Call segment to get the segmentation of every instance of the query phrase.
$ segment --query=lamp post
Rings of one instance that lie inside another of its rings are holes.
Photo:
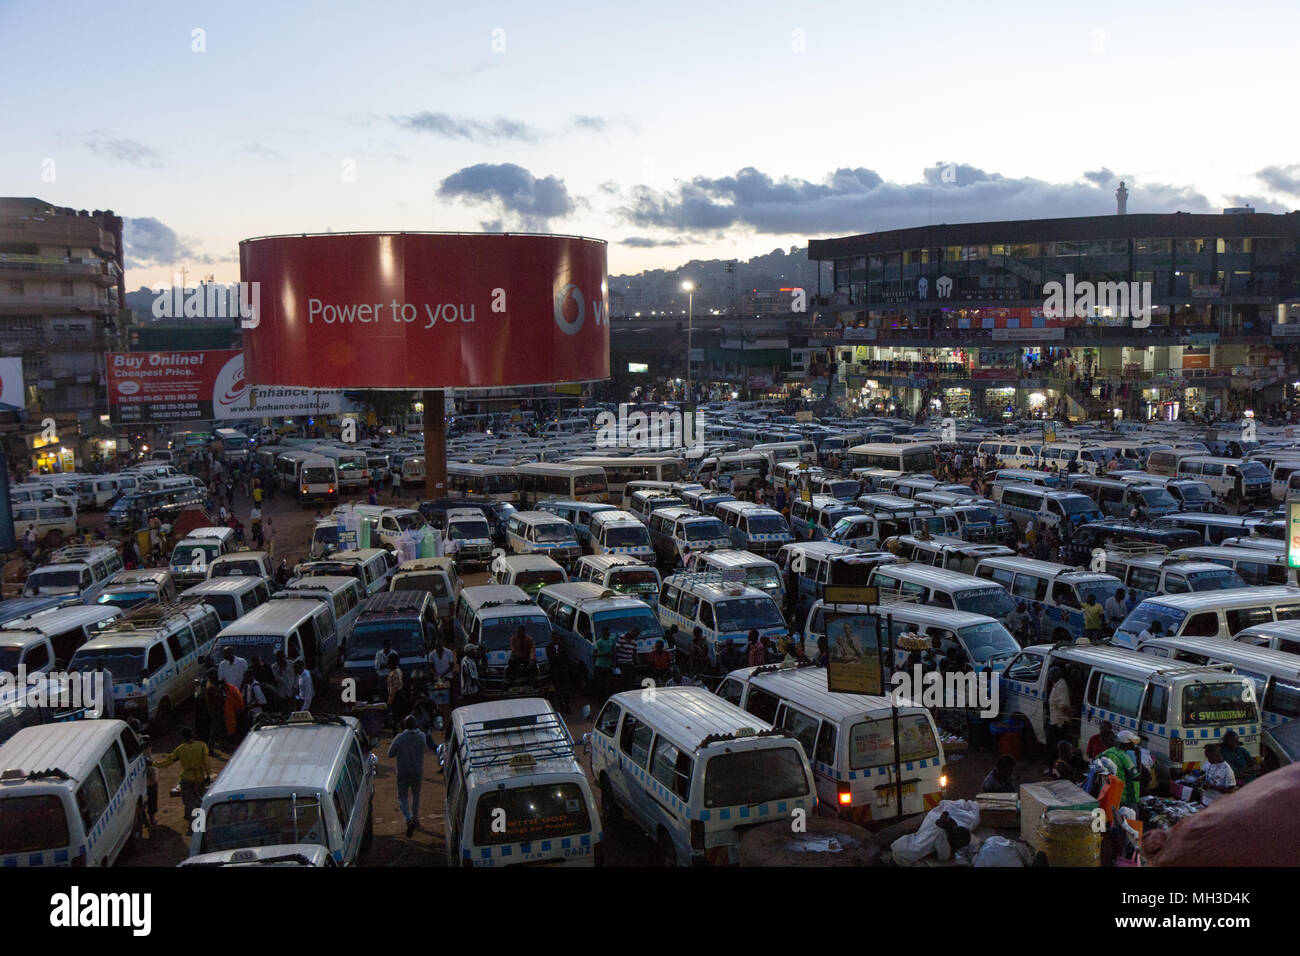
[[[684,280],[681,285],[682,290],[688,292],[688,342],[686,362],[686,385],[684,397],[684,405],[689,411],[690,403],[692,377],[691,373],[692,347],[693,313],[693,292],[696,285],[690,280]]]

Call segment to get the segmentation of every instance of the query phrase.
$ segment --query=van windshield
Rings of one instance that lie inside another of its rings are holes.
[[[1162,488],[1144,488],[1139,490],[1138,494],[1146,505],[1150,507],[1176,508],[1177,504],[1168,491]]]
[[[649,546],[648,532],[645,527],[638,524],[637,526],[610,527],[605,531],[604,540],[605,545],[609,547],[622,547]]]
[[[11,796],[0,799],[0,856],[41,852],[69,846],[70,838],[63,802],[54,794],[27,796]]]
[[[535,595],[543,587],[553,584],[565,583],[566,579],[565,574],[562,570],[555,569],[522,571],[515,575],[513,583],[531,595]]]
[[[801,751],[796,745],[724,752],[709,758],[704,769],[704,805],[705,809],[758,805],[807,795],[809,790]]]
[[[1255,461],[1243,461],[1240,465],[1236,466],[1243,478],[1260,480],[1271,479],[1269,472],[1262,463]]]
[[[693,521],[684,525],[685,541],[700,541],[723,538],[727,537],[726,527],[715,518],[703,521]]]
[[[130,648],[110,648],[82,649],[75,652],[69,665],[69,670],[73,672],[88,672],[96,670],[96,664],[102,661],[104,669],[111,673],[115,683],[137,681],[143,673],[145,658],[143,649],[136,647]]]
[[[316,528],[313,537],[313,542],[333,546],[337,546],[339,539],[339,527],[335,524],[321,526]]]
[[[215,541],[183,541],[174,548],[170,562],[173,567],[188,567],[195,564],[205,563],[220,554],[220,544]],[[202,552],[202,558],[194,553],[197,551]]]
[[[231,623],[240,616],[236,601],[233,595],[225,594],[203,594],[203,601],[214,608],[223,625]]]
[[[632,588],[640,590],[647,587],[657,592],[659,585],[659,580],[656,572],[652,569],[629,568],[610,571],[608,578],[611,587],[618,589]]]
[[[1202,482],[1180,483],[1176,486],[1180,492],[1184,501],[1190,503],[1200,503],[1210,501],[1212,497],[1212,492],[1209,486]]]
[[[383,648],[385,640],[392,641],[392,651],[402,658],[421,657],[425,654],[424,632],[418,623],[410,620],[388,620],[359,623],[355,626],[347,643],[347,661],[373,659]]]
[[[566,522],[554,522],[535,526],[535,541],[548,543],[561,542],[570,542],[576,539],[570,525]]]
[[[204,853],[248,847],[303,843],[326,844],[320,818],[318,800],[313,796],[234,800],[214,804],[207,809],[202,847]]]
[[[784,627],[784,620],[776,603],[769,597],[727,599],[715,604],[718,631],[743,631],[776,627]]]
[[[1057,500],[1067,515],[1097,512],[1097,506],[1091,499],[1085,496],[1079,495],[1077,496],[1066,496]]]
[[[854,771],[890,765],[894,762],[894,739],[891,720],[887,719],[864,720],[853,725],[849,732],[849,769]],[[901,714],[898,721],[900,750],[899,759],[904,762],[924,760],[938,756],[938,748],[931,722],[922,714]]]
[[[959,634],[971,661],[977,664],[984,664],[1000,658],[1012,656],[1020,651],[1019,645],[1002,624],[994,621],[961,628]]]
[[[1236,571],[1225,568],[1218,571],[1209,570],[1190,573],[1186,576],[1192,591],[1196,592],[1242,588],[1247,585]]]
[[[1258,720],[1255,700],[1243,701],[1243,685],[1238,682],[1201,683],[1197,682],[1183,687],[1183,720],[1186,725],[1203,726],[1207,725],[1249,723]]]
[[[1014,601],[1005,589],[999,586],[977,588],[960,592],[954,595],[956,608],[959,610],[995,618],[1002,618],[1014,611],[1016,606]]]
[[[789,529],[784,519],[779,515],[764,515],[750,516],[747,520],[748,534],[778,534],[789,533]],[[847,519],[842,519],[836,526],[837,528]]]
[[[480,795],[475,812],[474,843],[479,846],[525,843],[587,833],[593,828],[582,788],[577,783],[565,782],[488,790]],[[495,825],[498,820],[505,820],[502,828]]]
[[[449,524],[448,537],[453,540],[486,539],[492,536],[486,520],[458,520]]]
[[[392,590],[396,591],[413,590],[426,590],[435,598],[444,598],[448,596],[446,580],[443,574],[434,572],[418,573],[412,573],[408,572],[395,577],[392,584]]]
[[[1136,637],[1145,629],[1149,631],[1152,622],[1160,621],[1164,636],[1176,635],[1187,615],[1186,611],[1150,601],[1143,601],[1125,619],[1122,626],[1122,631]]]
[[[212,571],[212,577],[217,578],[225,576],[262,576],[264,568],[258,560],[232,560],[217,563]]]
[[[39,570],[28,576],[23,596],[32,597],[47,594],[57,594],[76,593],[80,590],[81,574],[80,569],[63,569],[59,570]]]
[[[610,637],[616,641],[634,629],[638,632],[638,640],[657,640],[663,638],[663,631],[654,612],[648,606],[643,604],[638,608],[623,609],[597,613],[593,617],[598,634],[608,629]]]
[[[522,616],[494,618],[483,622],[481,643],[485,651],[509,650],[512,638],[517,628],[522,625],[536,647],[541,649],[551,642],[551,631],[546,617]]]
[[[157,592],[141,591],[121,592],[100,595],[96,603],[103,605],[110,605],[126,609],[134,607],[140,604],[157,598]]]
[[[783,586],[778,568],[762,565],[745,568],[745,582],[747,586],[763,590],[777,590]]]

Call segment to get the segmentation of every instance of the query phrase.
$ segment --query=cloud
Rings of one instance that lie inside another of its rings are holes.
[[[1275,191],[1292,195],[1300,196],[1300,165],[1293,164],[1288,166],[1271,165],[1260,170],[1254,175]]]
[[[278,162],[285,160],[285,156],[281,153],[261,143],[249,143],[239,148],[237,152],[248,154],[261,159]]]
[[[192,243],[156,218],[143,217],[139,218],[124,218],[123,237],[126,268],[139,268],[191,264],[208,265],[237,260],[237,255],[218,257],[198,251]]]
[[[597,132],[604,132],[608,127],[608,121],[601,117],[588,115],[575,115],[572,119],[572,125],[576,128]]]
[[[571,197],[563,180],[554,176],[536,178],[526,169],[514,163],[494,164],[481,163],[461,169],[442,180],[437,191],[438,198],[458,200],[467,204],[488,204],[495,207],[499,224],[512,219],[522,228],[539,231],[547,229],[550,220],[571,214],[576,209],[577,201]]]
[[[618,244],[636,248],[673,247],[683,246],[694,240],[689,240],[682,237],[662,239],[640,236],[634,236],[618,240]]]
[[[93,132],[85,144],[93,152],[113,160],[139,166],[152,167],[160,166],[161,153],[132,139],[108,137]]]
[[[1115,182],[1117,177],[1109,168],[1103,167],[1099,170],[1091,171],[1084,171],[1083,177],[1099,187],[1106,187]]]
[[[424,111],[403,116],[392,116],[393,121],[405,129],[432,134],[451,139],[460,139],[478,143],[507,141],[532,143],[541,138],[541,132],[523,122],[500,117],[487,121],[455,116],[441,112]]]
[[[1284,214],[1291,211],[1291,208],[1284,204],[1263,196],[1253,195],[1232,195],[1225,198],[1230,205],[1236,207],[1251,207],[1258,213]]]
[[[938,163],[923,171],[919,182],[887,183],[875,171],[862,167],[836,169],[817,182],[791,177],[778,179],[749,166],[728,177],[713,178],[698,176],[664,192],[640,185],[628,189],[628,200],[616,210],[620,218],[637,227],[690,232],[743,228],[759,233],[816,235],[856,233],[911,227],[928,222],[947,223],[1107,215],[1115,213],[1115,203],[1105,169],[1085,174],[1083,182],[1053,183],[1031,178],[1010,178],[964,164]],[[1130,182],[1129,212],[1214,212],[1218,209],[1192,187]]]

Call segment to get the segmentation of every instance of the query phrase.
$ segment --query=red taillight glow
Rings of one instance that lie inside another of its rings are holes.
[[[850,806],[852,803],[852,795],[851,791],[842,791],[838,794],[840,806]]]

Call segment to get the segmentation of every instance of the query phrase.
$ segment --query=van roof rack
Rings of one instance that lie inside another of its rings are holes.
[[[513,767],[534,766],[539,759],[574,758],[574,743],[567,726],[557,713],[550,712],[515,716],[465,723],[463,757],[468,770],[508,766]],[[507,739],[501,740],[502,735],[509,735]]]
[[[168,619],[182,614],[194,606],[205,603],[205,595],[187,595],[168,601],[155,599],[144,602],[126,611],[122,618],[110,622],[104,631],[124,631],[148,629],[159,626]]]
[[[330,725],[347,726],[346,722],[342,716],[333,714],[315,714],[309,711],[295,711],[288,714],[281,714],[263,713],[255,722],[252,729],[256,731],[278,727],[289,726],[318,725]]]
[[[1168,549],[1165,545],[1133,540],[1135,541],[1122,541],[1114,542],[1105,549],[1108,551],[1112,551],[1125,556],[1137,556],[1149,554],[1168,554]]]

